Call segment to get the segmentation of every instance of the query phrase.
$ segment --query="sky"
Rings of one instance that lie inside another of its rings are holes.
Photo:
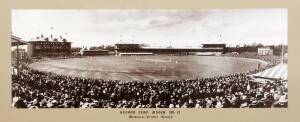
[[[202,44],[207,43],[224,43],[230,46],[241,45],[246,44],[261,43],[265,45],[280,44],[287,44],[288,39],[287,32],[288,21],[287,19],[288,13],[287,9],[90,9],[37,9],[13,9],[11,15],[11,22],[12,34],[22,38],[23,40],[28,41],[42,34],[49,37],[51,33],[57,39],[60,35],[72,42],[72,47],[85,47],[105,45],[112,45],[116,43],[135,43],[146,44],[153,47],[164,47],[168,46],[179,47],[198,47]]]

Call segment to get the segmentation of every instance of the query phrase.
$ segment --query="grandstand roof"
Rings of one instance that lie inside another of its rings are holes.
[[[84,50],[82,51],[95,52],[106,52],[110,50],[99,49],[95,49],[97,50]]]
[[[262,78],[271,79],[278,79],[287,80],[287,75],[288,77],[287,70],[287,64],[282,64],[278,65],[274,67],[258,73],[254,74],[254,77]]]
[[[143,47],[143,49],[199,49],[202,47],[174,47],[170,48],[166,47]]]
[[[12,35],[11,36],[11,46],[24,45],[26,45],[26,42],[22,40],[20,39],[22,38]]]

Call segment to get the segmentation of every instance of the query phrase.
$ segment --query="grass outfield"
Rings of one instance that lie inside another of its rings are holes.
[[[109,80],[154,80],[189,79],[199,77],[209,77],[228,74],[243,72],[253,69],[257,68],[258,63],[260,63],[262,67],[266,65],[266,63],[259,60],[241,58],[227,57],[203,56],[97,56],[95,57],[74,58],[68,59],[64,59],[43,61],[34,63],[30,65],[31,68],[36,69],[41,71],[52,72],[58,74],[75,76],[79,77],[98,78]]]

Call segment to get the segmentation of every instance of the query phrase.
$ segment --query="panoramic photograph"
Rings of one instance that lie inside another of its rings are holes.
[[[288,9],[11,9],[11,107],[27,109],[52,108],[200,108],[288,108],[288,16]]]

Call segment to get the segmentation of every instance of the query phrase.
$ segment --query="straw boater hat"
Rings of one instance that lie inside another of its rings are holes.
[[[222,108],[224,106],[220,103],[222,102],[217,102],[217,105],[214,107],[218,108]]]

